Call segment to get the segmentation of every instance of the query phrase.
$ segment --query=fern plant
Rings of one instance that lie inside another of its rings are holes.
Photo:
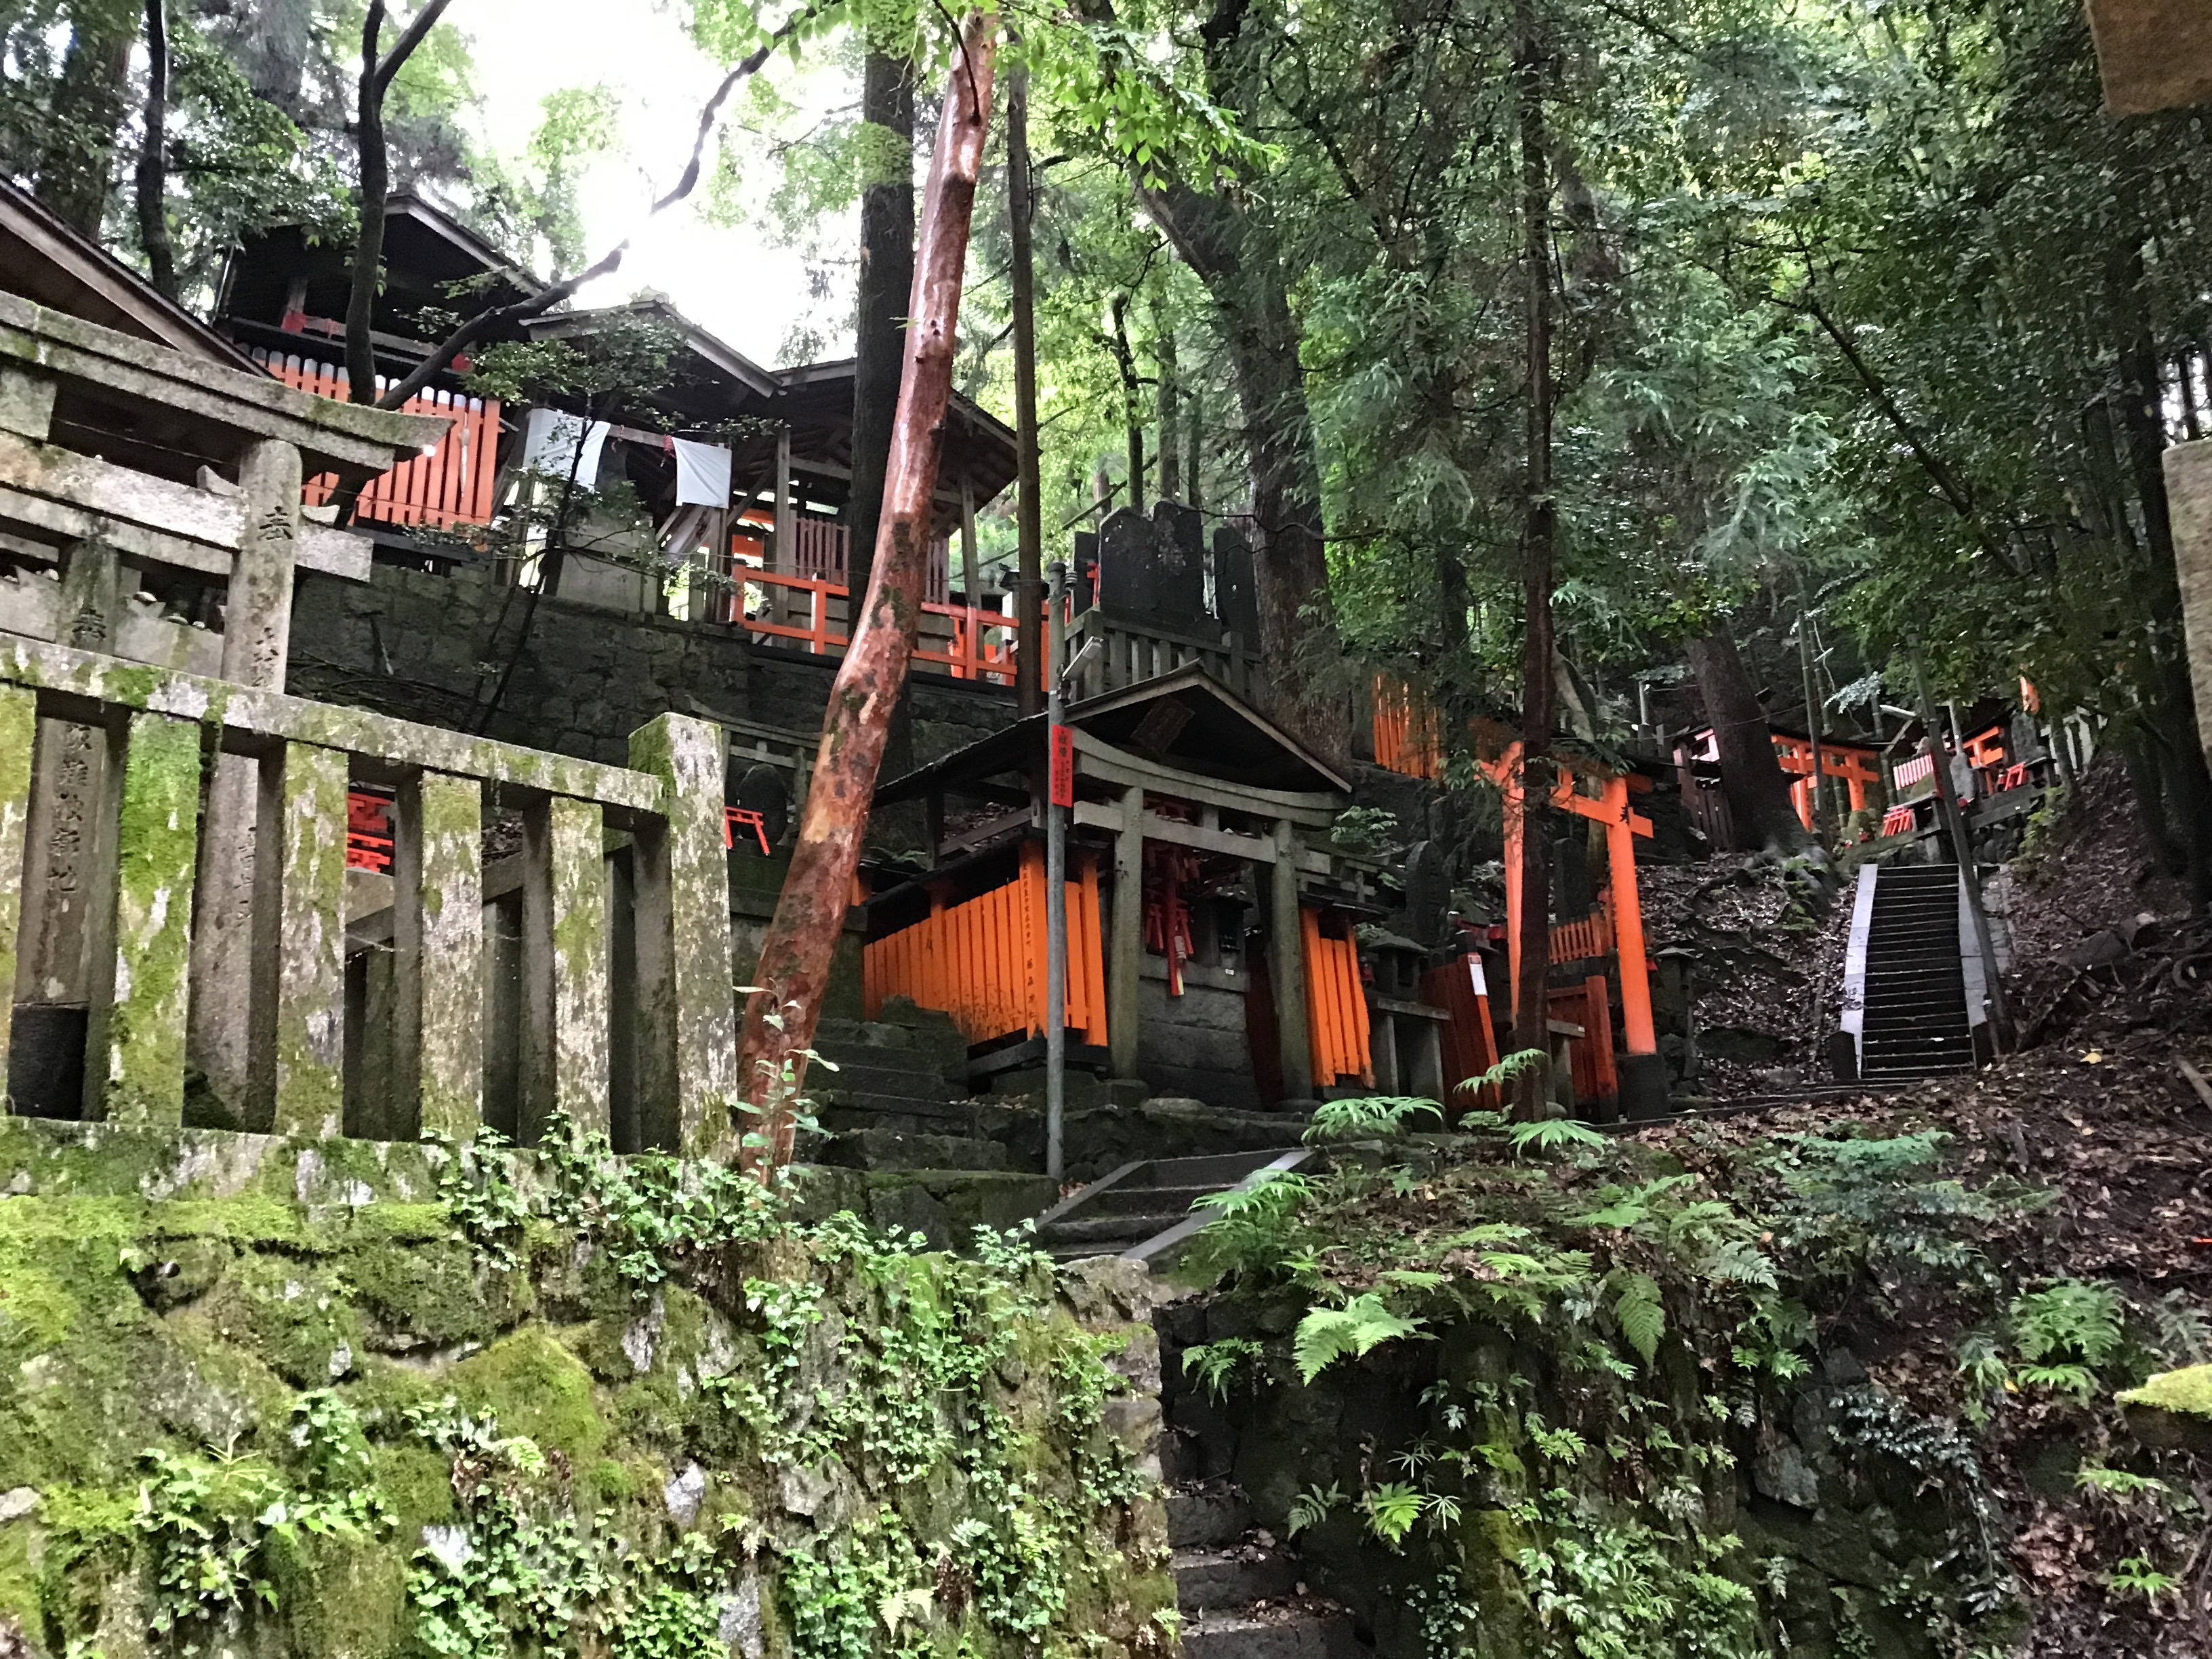
[[[1425,1115],[1443,1121],[1443,1109],[1436,1101],[1424,1097],[1367,1097],[1322,1103],[1316,1110],[1302,1137],[1308,1146],[1342,1140],[1397,1139],[1408,1132],[1410,1120]]]

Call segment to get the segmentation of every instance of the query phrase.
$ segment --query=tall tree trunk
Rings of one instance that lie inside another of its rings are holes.
[[[1522,173],[1522,285],[1527,410],[1522,544],[1525,635],[1522,687],[1519,963],[1514,993],[1514,1048],[1549,1052],[1548,1018],[1550,850],[1546,825],[1553,776],[1554,674],[1552,599],[1556,552],[1557,514],[1552,480],[1552,318],[1549,169],[1544,84],[1549,63],[1530,0],[1515,0],[1515,66]],[[1526,1074],[1515,1086],[1518,1115],[1533,1117],[1542,1111],[1546,1074],[1541,1069]]]
[[[168,94],[168,34],[164,0],[145,0],[145,31],[149,63],[143,110],[143,137],[136,173],[136,200],[141,243],[155,288],[173,300],[178,296],[173,252],[166,213],[166,124]]]
[[[1116,292],[1109,301],[1110,332],[1108,343],[1116,364],[1122,391],[1127,476],[1127,506],[1139,512],[1146,510],[1144,477],[1146,468],[1140,383],[1136,370],[1134,354],[1127,326],[1127,294]]]
[[[138,33],[138,17],[128,0],[93,0],[78,7],[50,115],[46,144],[36,168],[35,195],[57,216],[89,238],[98,239],[109,195],[118,137],[125,117],[128,68]]]
[[[373,327],[374,306],[380,287],[381,253],[389,188],[388,154],[383,124],[385,80],[380,72],[380,32],[384,16],[383,0],[370,0],[362,32],[356,117],[358,164],[358,228],[345,325],[345,339],[349,401],[371,405],[378,400]],[[342,522],[349,518],[358,491],[341,495],[339,517]]]
[[[915,270],[912,149],[915,128],[915,73],[912,61],[871,48],[864,63],[861,120],[876,130],[870,150],[877,168],[866,181],[861,199],[861,244],[857,297],[850,489],[846,507],[848,609],[869,589],[881,513]]]
[[[921,613],[943,426],[951,392],[955,337],[975,191],[984,149],[998,18],[980,12],[969,17],[952,66],[927,188],[914,295],[871,584],[830,694],[813,778],[775,917],[763,940],[755,990],[747,1001],[739,1059],[746,1102],[758,1115],[762,1136],[746,1161],[782,1163],[791,1156],[793,1093],[800,1085],[865,836],[889,726],[904,684]]]
[[[2157,359],[2140,287],[2143,274],[2139,252],[2129,258],[2118,294],[2122,326],[2120,364],[2124,382],[2121,411],[2134,486],[2141,505],[2149,566],[2148,599],[2152,624],[2151,652],[2158,715],[2149,730],[2180,825],[2192,905],[2201,912],[2212,902],[2212,778],[2198,739],[2195,696],[2187,665],[2184,618],[2172,531],[2161,459],[2166,443]]]
[[[1688,643],[1687,653],[1708,720],[1715,729],[1723,788],[1739,840],[1784,854],[1803,850],[1809,839],[1790,799],[1789,781],[1778,763],[1766,717],[1728,626],[1723,622],[1706,638]]]
[[[1024,718],[1042,712],[1045,701],[1042,675],[1047,635],[1042,619],[1044,603],[1034,300],[1033,187],[1027,129],[1028,79],[1026,68],[1018,63],[1008,76],[1006,106],[1011,250],[1010,279],[1013,336],[1018,477],[1018,606],[1020,623],[1017,665],[1017,712]]]
[[[1159,372],[1156,404],[1158,430],[1158,493],[1162,501],[1181,501],[1182,493],[1179,452],[1181,435],[1178,423],[1180,397],[1176,337],[1164,301],[1154,306],[1156,336],[1154,352]]]

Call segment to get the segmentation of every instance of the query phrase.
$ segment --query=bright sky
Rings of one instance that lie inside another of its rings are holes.
[[[774,179],[749,179],[747,206],[754,222],[727,230],[703,224],[689,201],[647,224],[646,208],[678,177],[696,131],[696,115],[722,74],[688,39],[674,8],[655,0],[454,0],[447,17],[471,36],[483,106],[482,136],[501,155],[520,157],[540,119],[542,99],[557,89],[604,85],[616,94],[624,112],[623,154],[610,155],[587,174],[580,197],[592,258],[633,231],[637,239],[617,275],[581,291],[579,305],[615,304],[645,289],[664,292],[687,317],[756,362],[775,365],[793,325],[810,316],[828,337],[824,356],[848,352],[849,273],[836,272],[836,290],[824,299],[811,298],[808,266],[796,251],[776,246],[760,212]],[[760,71],[803,108],[800,121],[847,102],[853,95],[843,76],[829,69],[797,70],[780,55]]]

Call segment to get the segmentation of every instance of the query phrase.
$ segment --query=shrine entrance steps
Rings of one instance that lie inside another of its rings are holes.
[[[1895,1083],[1971,1071],[1976,1061],[1960,937],[1960,883],[1954,866],[1881,865],[1874,878],[1871,916],[1865,939],[1864,1000],[1859,1072],[1863,1084]]]
[[[1007,1147],[981,1130],[977,1101],[969,1097],[965,1076],[969,1045],[947,1015],[908,1007],[895,1020],[822,1019],[816,1032],[815,1051],[837,1067],[810,1066],[806,1091],[827,1140],[808,1160],[850,1169],[1002,1171],[1009,1168]]]
[[[1200,1199],[1234,1188],[1243,1187],[1298,1168],[1318,1156],[1312,1149],[1300,1147],[1199,1157],[1160,1158],[1127,1163],[1066,1199],[1037,1220],[1038,1245],[1062,1261],[1111,1255],[1151,1266],[1163,1264],[1184,1247],[1215,1212],[1193,1207]]]

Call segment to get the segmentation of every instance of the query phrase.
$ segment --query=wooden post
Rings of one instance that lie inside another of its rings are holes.
[[[963,678],[978,678],[977,664],[981,656],[978,624],[981,613],[981,584],[976,535],[974,486],[964,471],[959,480],[961,517],[959,531],[962,578],[963,591],[965,647]]]
[[[1115,842],[1114,884],[1108,970],[1108,1038],[1113,1071],[1117,1077],[1137,1077],[1140,1028],[1139,1002],[1143,956],[1143,791],[1133,787],[1123,796],[1121,827]]]
[[[400,794],[394,846],[395,1048],[393,1138],[412,1133],[467,1139],[482,1121],[485,1044],[485,967],[481,866],[482,786],[474,779],[427,771]]]
[[[639,1097],[648,1131],[690,1156],[727,1156],[733,1128],[726,1104],[737,1091],[735,1001],[727,856],[723,844],[726,739],[715,724],[665,713],[631,736],[629,764],[661,780],[665,825],[636,837],[635,858],[641,1070]]]
[[[550,1115],[558,1110],[581,1130],[605,1133],[608,1126],[609,991],[607,955],[607,903],[601,810],[592,802],[554,796],[525,814],[523,1094],[520,1140],[532,1144],[541,1138]]]
[[[34,695],[13,686],[0,686],[0,1085],[7,1078],[13,1003],[12,988],[15,986],[27,830],[32,787],[33,751],[37,726]]]
[[[1271,988],[1275,1005],[1282,1079],[1286,1100],[1312,1099],[1315,1087],[1307,1003],[1304,933],[1296,863],[1299,846],[1295,828],[1288,820],[1278,820],[1273,831],[1275,859],[1270,872],[1269,966]]]
[[[774,544],[770,567],[781,574],[795,575],[799,574],[796,542],[796,515],[793,496],[792,442],[790,431],[787,426],[778,432],[775,457],[775,499],[773,525]],[[790,589],[771,583],[768,588],[772,619],[780,623],[788,623]]]
[[[88,1058],[100,1069],[101,1115],[111,1121],[143,1127],[179,1127],[182,1121],[185,1061],[188,933],[198,832],[201,751],[198,724],[158,713],[139,713],[131,717],[124,768],[117,862],[116,942],[112,996],[106,1023],[104,1054]]]
[[[275,1091],[271,1132],[313,1140],[336,1137],[343,1129],[345,834],[348,804],[348,757],[344,752],[292,742],[283,757],[280,813],[282,859],[274,904],[261,907],[261,923],[270,933],[276,961]]]

